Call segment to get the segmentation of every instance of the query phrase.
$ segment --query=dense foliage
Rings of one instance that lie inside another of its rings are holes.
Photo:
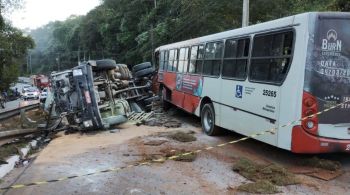
[[[28,49],[35,47],[33,39],[29,37],[24,35],[23,32],[15,28],[5,20],[3,16],[12,10],[20,6],[22,1],[20,0],[0,0],[0,90],[7,89],[12,82],[16,81],[20,73],[24,74],[26,71],[26,56]]]
[[[48,72],[74,66],[81,60],[105,58],[114,58],[119,62],[132,65],[147,60],[151,60],[152,50],[160,45],[196,37],[240,27],[242,11],[242,0],[157,0],[155,5],[155,0],[103,0],[101,5],[92,10],[85,16],[73,16],[62,22],[53,22],[31,32],[32,37],[36,40],[37,47],[32,54],[32,63],[36,72]],[[303,12],[312,11],[350,11],[350,4],[348,0],[255,0],[250,2],[250,23],[253,24]]]

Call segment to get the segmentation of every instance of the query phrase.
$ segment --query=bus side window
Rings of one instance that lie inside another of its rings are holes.
[[[178,65],[177,72],[181,72],[179,73],[185,72],[184,70],[185,62],[186,48],[181,48],[179,52],[179,61]]]
[[[198,49],[198,52],[196,64],[196,69],[195,73],[197,74],[201,74],[203,71],[204,54],[204,45],[200,45]]]
[[[223,77],[241,79],[245,79],[246,77],[249,52],[249,49],[250,39],[248,38],[244,39],[236,40],[235,39],[227,40],[225,44],[225,49],[223,65],[222,74]]]
[[[159,67],[159,71],[163,71],[164,69],[164,59],[165,55],[164,57],[164,51],[161,51],[159,56],[159,52],[158,55],[155,56],[158,58],[157,62],[158,60]]]
[[[187,73],[188,72],[189,62],[189,48],[187,48],[185,49],[184,62],[184,71],[183,72]]]
[[[180,50],[176,49],[174,51],[174,56],[172,68],[172,71],[177,71],[178,61],[178,56],[179,52],[178,51]]]
[[[259,35],[255,36],[254,40],[253,51],[251,60],[250,71],[249,76],[252,81],[264,82],[277,84],[281,84],[287,75],[291,62],[293,46],[293,42],[294,36],[293,31],[288,31],[286,32],[281,32],[272,34],[264,35]]]
[[[191,53],[190,60],[189,71],[187,72],[191,73],[195,73],[196,71],[196,65],[198,50],[198,46],[192,46],[191,49]]]
[[[164,56],[163,63],[164,71],[168,70],[167,69],[169,57],[169,51],[165,50],[167,51],[164,51]]]
[[[189,73],[196,74],[201,74],[202,72],[202,68],[204,53],[204,46],[202,45],[198,46],[193,46],[192,45],[189,59],[190,57],[190,62],[188,70]]]
[[[171,72],[176,71],[177,65],[177,61],[178,57],[177,56],[177,49],[172,49],[174,50],[170,50],[169,53],[168,68],[168,72]]]
[[[203,68],[203,75],[214,76],[219,76],[220,74],[220,67],[222,58],[223,48],[223,43],[221,42],[214,42],[210,43],[207,43],[205,50],[205,58]]]

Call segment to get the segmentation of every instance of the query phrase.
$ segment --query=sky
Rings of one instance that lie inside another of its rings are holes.
[[[84,15],[95,7],[99,5],[101,0],[24,0],[24,8],[19,10],[14,11],[9,18],[13,25],[21,29],[34,29],[44,25],[52,21],[58,20],[62,21],[72,15]]]

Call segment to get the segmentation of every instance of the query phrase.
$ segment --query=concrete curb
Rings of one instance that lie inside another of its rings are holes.
[[[26,157],[31,150],[37,146],[38,142],[37,140],[33,140],[24,148],[20,149],[21,155],[15,155],[10,157],[5,161],[9,164],[6,164],[0,165],[0,179],[7,175],[10,172],[15,168],[16,162],[17,164],[20,160],[22,158]]]

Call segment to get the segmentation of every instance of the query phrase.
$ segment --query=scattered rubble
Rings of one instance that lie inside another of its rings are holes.
[[[195,153],[193,153],[183,156],[179,154],[181,154],[188,153],[192,151],[187,151],[183,149],[179,150],[172,149],[166,148],[159,151],[165,154],[165,157],[169,157],[177,155],[180,155],[179,157],[174,159],[175,161],[188,162],[192,162],[197,158],[197,154]]]
[[[244,191],[250,192],[250,190],[257,191],[253,193],[271,193],[270,191],[276,188],[271,188],[270,184],[280,186],[292,185],[299,184],[300,182],[295,175],[289,172],[284,168],[278,165],[272,164],[268,165],[264,165],[258,164],[246,158],[242,158],[233,166],[233,170],[254,183],[252,184],[246,184],[237,188],[240,190],[244,189]],[[246,189],[251,186],[251,189]],[[276,191],[272,193],[278,193]]]
[[[163,144],[164,143],[168,142],[168,140],[160,139],[155,139],[153,140],[145,140],[143,144],[145,145],[154,146],[159,146]]]
[[[314,157],[301,160],[299,164],[303,166],[311,167],[315,168],[319,168],[331,171],[336,171],[341,169],[341,165],[340,162],[325,159],[321,159],[315,156]]]
[[[270,182],[271,181],[265,180],[258,180],[257,182],[240,185],[237,189],[240,191],[242,191],[250,193],[261,194],[271,194],[280,193],[280,192],[275,185]]]
[[[188,132],[178,131],[174,132],[173,132],[168,135],[168,137],[174,140],[181,142],[192,142],[197,140],[198,139],[194,136],[192,131]]]

